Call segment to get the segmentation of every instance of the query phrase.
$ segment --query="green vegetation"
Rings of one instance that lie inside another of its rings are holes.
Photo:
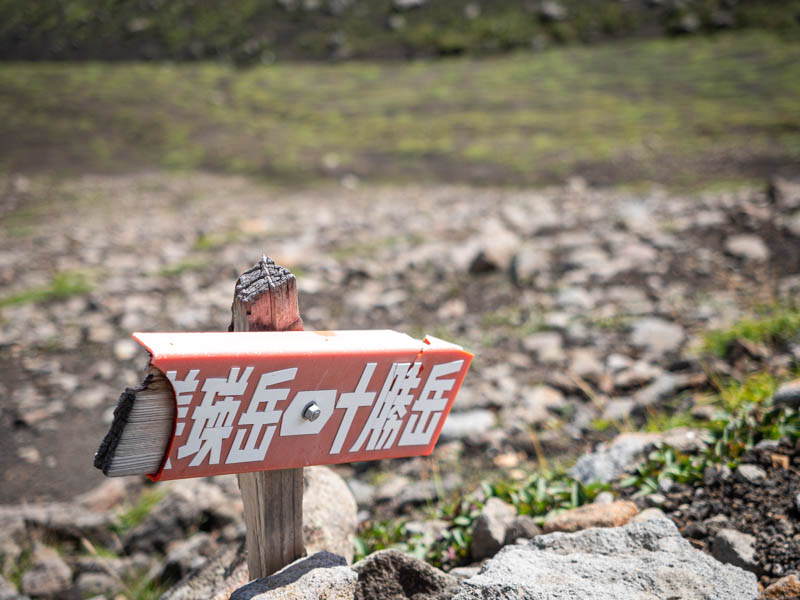
[[[727,355],[732,344],[737,340],[742,339],[757,343],[762,343],[772,346],[784,344],[793,338],[800,334],[800,309],[793,307],[773,307],[757,318],[740,320],[729,328],[709,331],[704,337],[704,350],[717,356],[723,358]]]
[[[122,580],[123,588],[122,596],[127,600],[157,600],[167,591],[168,587],[160,584],[155,580],[148,578],[146,570],[126,578]]]
[[[540,525],[548,515],[554,512],[576,507],[593,500],[597,494],[609,486],[597,484],[586,486],[569,477],[562,471],[534,474],[521,482],[500,481],[495,483],[482,482],[479,497],[468,497],[430,507],[430,518],[446,520],[450,525],[436,538],[427,537],[423,534],[410,534],[403,519],[368,523],[356,540],[357,559],[377,550],[388,548],[397,548],[423,559],[440,568],[449,569],[462,563],[469,557],[472,526],[486,500],[496,497],[513,504],[520,514],[533,516]]]
[[[12,566],[9,573],[2,573],[9,578],[8,579],[17,589],[21,589],[22,576],[32,565],[32,551],[28,548],[24,548]]]
[[[209,233],[203,233],[196,239],[193,245],[193,249],[197,251],[205,251],[218,249],[241,240],[243,235],[240,231],[232,230],[232,231]]]
[[[173,277],[189,271],[203,270],[204,269],[211,264],[211,259],[202,257],[190,257],[160,269],[159,274],[166,277]]]
[[[733,381],[727,383],[708,401],[718,409],[712,421],[699,421],[685,414],[655,417],[648,421],[647,429],[689,426],[705,431],[709,443],[705,450],[694,453],[685,453],[663,444],[657,445],[631,475],[616,483],[617,488],[631,490],[634,496],[650,494],[659,490],[659,482],[667,478],[677,483],[694,485],[702,482],[704,470],[708,465],[721,464],[735,467],[745,451],[764,439],[776,440],[786,438],[795,443],[800,437],[800,413],[783,407],[774,407],[770,402],[778,383],[770,375],[761,373],[750,376],[741,382]],[[591,502],[599,492],[613,486],[596,484],[586,486],[568,476],[563,470],[545,470],[520,482],[504,481],[481,483],[481,492],[472,497],[428,506],[428,518],[445,520],[449,526],[437,537],[410,532],[404,519],[372,522],[363,527],[357,542],[358,555],[362,556],[384,548],[398,548],[424,559],[437,566],[448,569],[463,563],[469,558],[472,526],[487,498],[496,497],[514,505],[519,513],[531,515],[540,525],[550,514]]]
[[[124,508],[117,517],[116,532],[119,534],[123,534],[132,529],[142,522],[152,511],[156,506],[164,497],[165,493],[163,489],[158,487],[149,487],[142,491],[136,504],[130,505]]]
[[[688,187],[734,178],[758,178],[800,159],[800,43],[764,33],[732,33],[709,38],[620,42],[612,45],[570,48],[480,60],[463,58],[409,63],[282,64],[241,70],[221,64],[0,63],[0,137],[16,141],[0,148],[0,171],[95,172],[144,168],[199,169],[254,175],[287,184],[354,174],[370,180],[431,180],[512,185],[554,183],[576,173],[597,184],[633,184],[646,180]]]
[[[76,270],[57,272],[48,284],[40,287],[33,288],[0,298],[0,308],[33,302],[40,303],[66,299],[73,296],[87,294],[93,289],[92,274],[86,271]]]
[[[678,483],[694,484],[702,480],[705,467],[712,464],[725,464],[735,468],[744,452],[762,440],[775,440],[787,438],[796,443],[800,435],[800,415],[797,411],[772,405],[770,400],[777,387],[776,381],[769,374],[759,373],[746,378],[743,382],[732,381],[725,385],[714,399],[713,404],[718,410],[714,418],[706,423],[695,422],[693,427],[704,429],[711,440],[706,450],[695,454],[687,454],[663,445],[652,451],[645,462],[639,465],[635,474],[621,482],[621,487],[633,487],[638,488],[637,495],[652,493],[658,489],[658,482],[667,477]]]
[[[23,0],[0,1],[0,55],[18,58],[51,59],[168,59],[172,60],[225,59],[244,65],[281,59],[321,60],[375,57],[396,58],[464,54],[495,54],[514,49],[540,49],[551,45],[631,37],[686,33],[711,33],[724,28],[759,28],[796,36],[800,28],[796,19],[800,6],[798,0],[770,1],[746,0],[734,3],[721,0],[686,0],[679,3],[629,2],[622,4],[614,0],[558,0],[550,10],[541,10],[539,3],[502,0],[479,3],[472,0],[442,0],[421,3],[406,11],[389,0],[366,2],[283,0],[241,0],[235,3],[183,0],[120,3],[114,0],[62,0],[34,3]]]

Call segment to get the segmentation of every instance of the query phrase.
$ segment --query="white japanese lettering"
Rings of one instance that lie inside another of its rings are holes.
[[[452,389],[455,382],[455,379],[439,379],[445,376],[459,371],[463,364],[463,360],[434,365],[427,379],[419,398],[413,404],[410,409],[412,413],[398,443],[399,446],[418,445],[426,445],[430,442],[438,424],[447,401],[444,394]]]
[[[191,416],[193,423],[191,431],[185,444],[178,448],[177,455],[179,459],[194,454],[189,466],[199,466],[207,457],[210,464],[220,464],[222,442],[229,437],[233,429],[233,423],[241,402],[234,400],[234,396],[242,395],[247,387],[249,377],[254,367],[247,367],[240,378],[240,367],[232,367],[227,378],[207,378],[201,390],[205,393],[201,404],[196,407]],[[215,402],[217,395],[223,396],[223,400]]]
[[[345,412],[330,450],[330,454],[336,454],[340,453],[349,431],[356,413],[360,407],[371,405],[377,393],[367,391],[367,387],[378,363],[372,363],[367,363],[354,392],[342,393],[336,405],[336,408],[344,408]]]
[[[290,392],[290,388],[281,388],[267,389],[272,385],[293,380],[297,372],[297,368],[291,368],[262,374],[246,412],[240,416],[237,425],[252,425],[246,443],[242,446],[247,429],[238,426],[233,445],[226,459],[225,464],[258,461],[262,461],[265,457],[274,434],[276,428],[275,424],[280,420],[281,411],[276,410],[276,402],[285,400]],[[258,441],[265,424],[268,425],[259,444]],[[264,409],[258,410],[263,403]]]
[[[390,369],[381,391],[364,427],[356,441],[351,448],[350,452],[359,451],[369,435],[366,450],[387,449],[393,444],[399,430],[402,420],[406,413],[406,407],[413,399],[412,391],[419,385],[420,380],[417,376],[421,367],[421,362],[410,363],[394,363]]]

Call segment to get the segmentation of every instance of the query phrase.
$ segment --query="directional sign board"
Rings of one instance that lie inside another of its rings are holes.
[[[421,341],[393,331],[358,331],[207,333],[135,333],[133,337],[151,352],[151,365],[165,374],[175,392],[176,414],[174,431],[159,472],[151,475],[154,480],[175,479],[431,454],[473,356],[458,346],[428,336]]]

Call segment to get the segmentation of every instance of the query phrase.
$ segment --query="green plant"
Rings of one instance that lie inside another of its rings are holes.
[[[125,507],[117,516],[115,530],[117,534],[123,534],[131,530],[143,521],[152,511],[160,501],[164,498],[165,492],[162,487],[149,487],[142,491],[136,503]]]
[[[694,484],[702,480],[703,471],[707,465],[725,463],[732,467],[736,466],[745,452],[762,440],[776,440],[786,438],[795,444],[800,436],[800,412],[786,407],[776,407],[770,402],[778,383],[769,374],[759,373],[747,377],[743,382],[731,381],[724,385],[714,400],[719,409],[717,416],[709,422],[694,422],[692,426],[696,428],[704,428],[711,441],[705,450],[692,454],[684,453],[663,444],[658,445],[636,469],[634,473],[619,483],[622,488],[637,488],[636,496],[657,492],[659,482],[668,477],[678,483]]]
[[[207,258],[200,258],[190,257],[180,261],[180,262],[164,267],[159,271],[159,275],[166,277],[174,277],[189,271],[198,271],[204,269],[211,264],[211,259]]]
[[[540,524],[549,515],[555,512],[579,506],[593,500],[599,492],[610,487],[603,484],[585,485],[571,478],[564,471],[534,474],[522,481],[512,481],[482,482],[480,495],[442,502],[429,506],[430,518],[445,521],[449,524],[435,539],[428,539],[418,534],[410,535],[403,520],[371,522],[362,529],[356,543],[358,558],[380,549],[395,548],[411,553],[438,567],[446,570],[467,562],[470,556],[471,534],[474,522],[488,498],[495,497],[512,504],[520,514],[533,516]]]
[[[733,343],[738,339],[742,339],[757,343],[764,343],[770,345],[778,345],[786,343],[800,333],[800,309],[793,307],[777,306],[771,308],[759,317],[743,319],[726,329],[715,329],[705,334],[703,346],[704,350],[719,357],[724,358],[728,353]]]
[[[636,487],[638,490],[633,497],[654,493],[659,490],[659,483],[667,478],[677,483],[686,483],[691,484],[701,480],[706,463],[706,456],[693,456],[679,452],[668,446],[659,443],[656,448],[649,453],[646,460],[637,466],[634,473],[620,482],[621,488]]]
[[[92,273],[81,270],[70,270],[56,273],[47,285],[25,290],[0,299],[0,308],[32,302],[41,303],[66,299],[73,296],[86,294],[93,290]]]
[[[23,574],[32,566],[32,553],[30,548],[25,548],[20,553],[14,562],[8,574],[9,581],[18,589],[20,589]]]

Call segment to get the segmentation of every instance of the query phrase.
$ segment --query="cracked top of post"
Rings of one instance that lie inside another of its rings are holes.
[[[287,269],[278,265],[270,258],[263,255],[260,261],[241,275],[237,281],[235,288],[235,296],[237,300],[244,302],[250,302],[267,290],[281,287],[293,279],[294,275]]]

